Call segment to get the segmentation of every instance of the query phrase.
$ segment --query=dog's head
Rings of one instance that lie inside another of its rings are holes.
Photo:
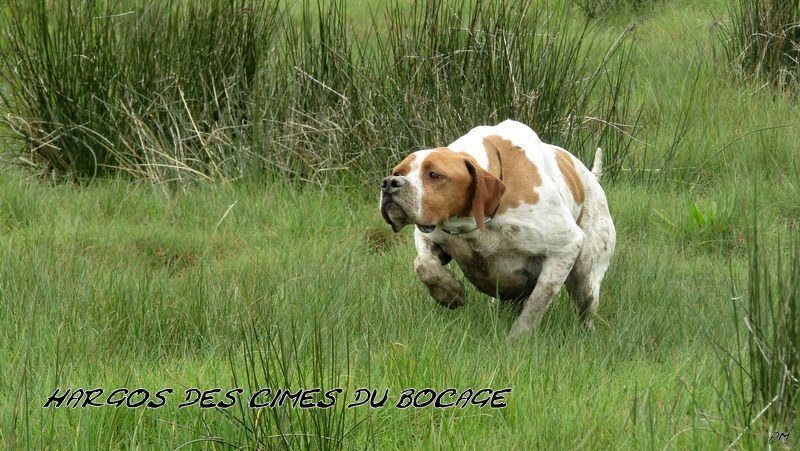
[[[480,230],[485,230],[484,220],[486,215],[495,211],[506,186],[491,173],[481,168],[473,157],[465,153],[456,153],[445,147],[412,153],[393,169],[392,174],[382,180],[381,185],[380,208],[384,220],[391,225],[394,231],[399,232],[406,224],[416,224],[422,232],[431,232],[436,226],[453,217],[474,217]]]

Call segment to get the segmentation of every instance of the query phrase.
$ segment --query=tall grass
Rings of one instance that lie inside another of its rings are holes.
[[[242,122],[246,120],[257,73],[257,64],[277,26],[275,6],[262,5],[262,14],[247,14],[247,1],[135,2],[51,1],[35,0],[30,2],[14,1],[8,7],[9,50],[2,58],[3,74],[0,79],[8,91],[3,95],[4,121],[24,144],[19,160],[37,168],[82,178],[119,170],[156,179],[193,174],[199,176],[230,176],[230,162],[238,160],[236,144],[244,141]]]
[[[243,401],[232,412],[222,411],[242,436],[239,447],[255,449],[340,449],[353,446],[351,434],[365,421],[359,418],[359,409],[347,409],[350,394],[351,364],[349,346],[345,343],[344,350],[338,351],[334,335],[324,338],[318,323],[310,337],[303,337],[293,325],[286,334],[267,326],[262,334],[254,324],[244,331],[244,349],[243,368],[238,367],[238,362],[231,358],[234,386],[240,387],[243,382],[247,393],[253,394],[266,388],[271,389],[270,393],[258,399],[258,403],[267,403],[278,389],[289,390],[293,392],[303,389],[317,388],[321,390],[314,398],[313,403],[320,401],[331,402],[322,396],[327,390],[340,389],[334,405],[324,408],[301,408],[288,402],[282,407],[248,408]],[[244,381],[236,381],[236,374],[244,374]],[[367,441],[372,432],[367,430]]]
[[[597,41],[588,23],[571,19],[567,7],[532,6],[523,1],[445,3],[431,0],[392,3],[358,27],[346,17],[344,0],[319,3],[304,2],[292,8],[265,1],[121,1],[113,2],[10,2],[5,26],[10,32],[8,50],[0,59],[3,121],[23,145],[16,149],[16,160],[38,170],[81,179],[121,172],[158,181],[205,179],[227,180],[253,173],[272,172],[311,182],[345,174],[366,182],[380,175],[397,155],[422,147],[446,144],[473,126],[513,118],[530,124],[546,139],[585,157],[599,145],[607,150],[607,172],[613,176],[630,152],[636,117],[628,95],[630,42],[624,31],[615,42]]]
[[[735,428],[736,435],[732,445],[743,439],[747,443],[762,443],[774,432],[791,432],[800,404],[800,241],[795,233],[785,248],[778,244],[771,248],[763,246],[764,239],[756,229],[750,241],[746,295],[733,295],[733,327],[736,332],[734,348],[726,352],[725,385],[721,393],[721,411],[729,416],[728,420]]]
[[[728,5],[730,23],[723,28],[723,51],[727,58],[745,74],[763,77],[779,87],[797,88],[800,84],[800,0],[729,0]]]

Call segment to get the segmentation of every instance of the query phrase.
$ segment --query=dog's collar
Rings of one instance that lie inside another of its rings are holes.
[[[462,230],[458,229],[454,230],[449,230],[446,228],[439,226],[436,227],[441,230],[445,233],[449,235],[458,235],[472,232],[479,229],[476,219],[476,223],[473,228],[466,230]],[[497,213],[500,205],[498,201],[498,204],[493,211],[490,216],[483,221],[485,225],[489,223],[494,219],[494,217]]]
[[[449,235],[458,235],[467,233],[472,232],[479,229],[478,225],[476,223],[475,227],[467,230],[449,230],[443,227],[439,227],[440,230]],[[484,224],[487,224],[492,221],[493,218],[489,218],[484,221]]]

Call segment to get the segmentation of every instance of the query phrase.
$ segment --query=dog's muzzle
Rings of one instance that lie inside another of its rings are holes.
[[[383,179],[381,183],[381,200],[380,204],[381,214],[383,218],[392,228],[395,233],[399,232],[409,221],[406,213],[397,201],[395,195],[406,184],[406,180],[402,177],[398,176],[390,176]]]
[[[407,198],[414,195],[413,186],[407,184],[407,179],[400,176],[390,176],[383,179],[381,186],[381,200],[380,205],[382,217],[392,228],[395,233],[399,232],[404,226],[412,223],[416,224],[417,228],[424,233],[431,233],[437,225],[423,224],[416,223],[413,214],[408,213],[409,204]]]
[[[395,193],[401,189],[406,183],[406,181],[403,177],[397,176],[388,176],[382,180],[381,185],[381,189],[382,195],[390,195]]]

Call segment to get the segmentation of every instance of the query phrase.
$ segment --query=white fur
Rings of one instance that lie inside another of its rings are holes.
[[[446,265],[449,256],[457,262],[468,279],[480,290],[487,294],[510,298],[521,296],[523,304],[520,316],[512,327],[511,337],[523,336],[537,326],[553,298],[564,283],[576,301],[587,327],[592,329],[592,318],[598,305],[600,285],[614,251],[616,235],[603,190],[596,176],[576,158],[572,158],[585,189],[585,199],[583,205],[576,203],[567,184],[558,168],[555,155],[559,148],[542,142],[534,131],[522,123],[507,120],[495,126],[482,126],[474,128],[448,146],[452,151],[468,153],[476,159],[481,167],[488,169],[488,158],[483,141],[486,136],[498,135],[524,150],[526,155],[539,170],[543,184],[535,188],[540,200],[533,205],[523,204],[498,215],[489,222],[485,231],[475,230],[456,235],[447,234],[441,229],[468,230],[476,225],[473,218],[452,218],[427,234],[415,229],[415,243],[418,253],[414,269],[437,301],[452,308],[464,303],[463,287]],[[407,178],[416,187],[418,215],[423,192],[419,168],[430,150],[418,152]],[[599,175],[601,155],[599,151],[593,166]]]

